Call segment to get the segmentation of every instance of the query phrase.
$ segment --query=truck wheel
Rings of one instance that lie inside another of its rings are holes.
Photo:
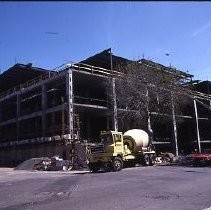
[[[121,158],[119,157],[115,157],[113,161],[113,171],[120,171],[123,167],[123,162]]]
[[[145,166],[149,166],[150,164],[150,157],[147,153],[146,155],[144,155],[143,165]]]
[[[90,170],[90,171],[95,173],[99,171],[100,169],[99,164],[97,163],[89,163],[88,166]]]

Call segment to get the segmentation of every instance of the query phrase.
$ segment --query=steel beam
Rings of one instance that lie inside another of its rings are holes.
[[[172,112],[172,118],[174,135],[175,153],[177,157],[179,155],[178,150],[178,146],[177,131],[176,117],[175,114],[175,108],[173,95],[171,93],[171,98]]]
[[[72,77],[73,79],[72,73],[72,69],[68,69],[66,72],[66,90],[67,106],[67,111],[68,127],[68,132],[70,135],[72,140],[74,138],[73,131],[73,114],[74,116],[73,109],[73,84]]]
[[[198,150],[200,154],[201,152],[201,146],[200,135],[199,126],[198,111],[196,101],[194,98],[194,106],[195,114],[196,126],[197,136]]]

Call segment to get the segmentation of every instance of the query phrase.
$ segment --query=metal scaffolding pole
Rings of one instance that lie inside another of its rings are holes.
[[[201,152],[201,143],[200,139],[199,124],[198,117],[198,113],[196,101],[194,98],[194,104],[195,116],[196,124],[197,136],[198,150],[200,154]]]
[[[176,119],[175,112],[174,99],[172,94],[171,93],[171,98],[172,112],[173,129],[174,133],[175,152],[176,156],[180,155],[179,154],[178,149],[178,145],[177,132],[177,128]]]

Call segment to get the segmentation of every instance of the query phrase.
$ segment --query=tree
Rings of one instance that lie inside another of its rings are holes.
[[[115,80],[116,99],[118,110],[118,116],[119,120],[123,122],[134,121],[137,126],[146,128],[150,131],[152,122],[150,116],[152,112],[157,113],[156,120],[164,119],[162,116],[167,114],[172,115],[172,104],[174,107],[174,109],[182,112],[184,105],[188,103],[189,99],[188,96],[189,88],[186,84],[188,77],[185,73],[178,71],[175,69],[166,67],[156,63],[142,59],[141,62],[128,62],[128,64],[123,66],[121,65],[117,68],[114,74]],[[114,96],[111,94],[112,98]],[[111,84],[108,85],[111,87]]]

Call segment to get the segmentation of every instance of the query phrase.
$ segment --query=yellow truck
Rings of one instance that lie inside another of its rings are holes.
[[[87,145],[86,151],[87,163],[90,171],[95,172],[99,171],[101,169],[108,171],[119,171],[125,166],[135,166],[135,164],[142,164],[146,166],[154,165],[156,156],[154,151],[150,142],[149,135],[145,131],[138,129],[132,129],[124,133],[115,131],[101,131],[100,136],[100,143],[91,143]]]

